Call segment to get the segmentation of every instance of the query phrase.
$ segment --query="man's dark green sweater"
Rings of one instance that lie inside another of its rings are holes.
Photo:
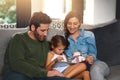
[[[19,72],[27,76],[32,78],[35,77],[46,77],[47,75],[47,70],[45,69],[45,65],[47,57],[47,54],[49,50],[49,45],[47,41],[43,41],[35,40],[32,39],[28,36],[27,31],[26,33],[18,34],[15,35],[10,41],[6,51],[5,58],[5,64],[3,70],[5,72],[10,70],[14,71]]]

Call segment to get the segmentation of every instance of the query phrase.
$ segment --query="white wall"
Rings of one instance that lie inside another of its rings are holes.
[[[31,0],[31,16],[34,12],[39,11],[43,11],[43,4],[44,6],[43,2],[44,4],[43,0]]]
[[[87,4],[86,9],[85,13],[86,13],[84,17],[84,24],[96,25],[99,24],[109,22],[113,20],[115,20],[116,12],[116,0],[86,0],[86,6]]]

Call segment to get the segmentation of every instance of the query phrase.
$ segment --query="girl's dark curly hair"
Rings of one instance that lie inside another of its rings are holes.
[[[66,39],[61,35],[56,35],[54,36],[53,36],[50,42],[50,46],[52,46],[57,47],[61,45],[65,46],[65,50],[67,48],[68,44]]]

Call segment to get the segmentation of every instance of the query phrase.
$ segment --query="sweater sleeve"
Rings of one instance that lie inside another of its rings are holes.
[[[8,58],[10,59],[8,59],[10,67],[12,70],[19,72],[23,74],[32,78],[33,77],[46,77],[47,75],[47,70],[46,69],[39,66],[40,65],[36,65],[30,64],[29,61],[28,63],[26,58],[25,60],[25,54],[26,56],[25,51],[25,46],[23,41],[20,36],[21,35],[16,34],[18,35],[15,35],[12,39],[9,44],[8,51],[7,50]]]

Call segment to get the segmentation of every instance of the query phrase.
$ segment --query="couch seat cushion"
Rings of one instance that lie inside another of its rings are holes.
[[[110,67],[111,71],[110,76],[109,74],[108,80],[120,80],[120,65],[115,65],[117,66],[112,66]]]

